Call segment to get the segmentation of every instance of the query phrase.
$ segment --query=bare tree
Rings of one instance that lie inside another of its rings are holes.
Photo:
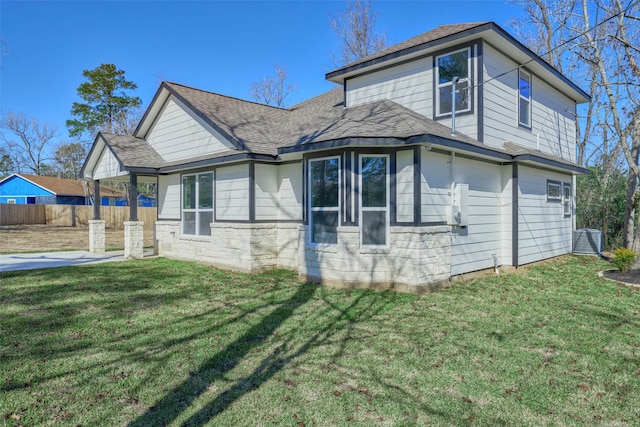
[[[276,64],[275,69],[275,76],[263,77],[261,80],[252,82],[250,88],[249,95],[254,101],[281,108],[285,107],[285,100],[290,93],[296,90],[296,85],[291,83],[287,83],[288,72],[282,67]]]
[[[36,175],[42,175],[46,168],[46,161],[51,159],[48,156],[48,150],[50,142],[56,135],[58,129],[57,126],[39,122],[37,118],[28,118],[25,114],[21,113],[17,114],[10,112],[0,121],[0,126],[14,134],[11,138],[7,137],[4,133],[0,134],[0,139],[4,141],[9,150],[13,155],[13,159],[20,171],[22,165]]]
[[[627,178],[623,236],[625,246],[633,248],[640,252],[640,229],[637,225],[637,193],[640,151],[640,51],[637,47],[640,43],[640,7],[637,0],[514,0],[527,12],[525,22],[515,25],[516,31],[534,51],[541,55],[545,60],[575,80],[588,82],[592,103],[577,117],[578,162],[585,166],[595,164],[599,170],[597,187],[605,189],[610,188],[610,181],[620,167],[621,157],[626,165]],[[603,200],[610,195],[602,194]]]
[[[87,153],[82,143],[77,142],[72,143],[60,143],[54,154],[54,160],[56,164],[56,173],[59,177],[73,179],[80,179],[80,171]]]
[[[373,54],[387,47],[386,34],[376,32],[375,23],[378,14],[374,9],[372,0],[347,0],[346,5],[346,9],[335,16],[329,16],[331,30],[337,35],[339,40],[338,53],[332,55],[332,60],[335,66],[341,66],[356,61]]]

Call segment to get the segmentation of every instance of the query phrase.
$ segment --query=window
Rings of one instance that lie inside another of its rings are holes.
[[[462,50],[437,57],[436,78],[437,85],[436,96],[436,116],[446,115],[452,112],[452,80],[455,76],[461,79],[467,79],[460,82],[456,85],[456,113],[463,112],[471,110],[470,93],[470,84],[471,80],[470,65],[470,47]]]
[[[547,181],[547,200],[548,202],[557,201],[561,201],[561,183],[556,181]]]
[[[7,199],[7,204],[16,204],[16,200],[14,199]]]
[[[571,215],[571,199],[572,197],[571,184],[567,183],[563,183],[563,204],[564,216],[566,217],[570,217]]]
[[[311,233],[310,240],[312,244],[337,244],[337,230],[340,220],[340,211],[339,207],[340,193],[340,169],[338,157],[309,160],[309,172],[310,216],[309,220]]]
[[[522,70],[519,70],[519,105],[518,109],[519,113],[519,125],[529,128],[531,128],[531,75]]]
[[[204,174],[187,175],[182,178],[183,207],[182,226],[182,233],[186,235],[211,236],[211,230],[210,225],[213,221],[213,173],[202,173]]]
[[[360,194],[361,198],[360,212],[361,246],[385,246],[388,244],[389,214],[389,167],[388,156],[384,155],[365,155],[360,158],[360,186],[361,190]]]

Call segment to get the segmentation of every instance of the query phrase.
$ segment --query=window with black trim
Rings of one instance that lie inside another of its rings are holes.
[[[562,200],[561,191],[561,183],[557,181],[547,181],[547,202],[557,202]]]
[[[563,183],[563,208],[564,216],[566,217],[570,217],[572,209],[571,202],[572,197],[571,184],[567,183]]]
[[[452,78],[457,77],[462,80],[455,86],[456,94],[456,113],[471,111],[471,104],[470,89],[471,85],[470,48],[463,49],[436,57],[436,108],[435,106],[436,116],[451,114],[452,110],[452,93],[453,87]]]
[[[337,228],[340,223],[340,189],[341,185],[340,170],[340,157],[326,157],[328,158],[315,159],[309,160],[309,195],[310,213],[309,217],[310,241],[311,244],[337,244]]]
[[[532,114],[531,107],[531,87],[532,79],[530,74],[521,69],[519,71],[519,79],[518,98],[519,96],[518,109],[519,125],[524,127],[531,128],[531,118]]]
[[[360,226],[361,246],[387,246],[390,216],[389,207],[389,155],[361,155],[360,160]]]
[[[182,176],[182,234],[186,235],[207,236],[211,236],[211,229],[210,225],[213,221],[213,172],[199,174],[187,175]]]

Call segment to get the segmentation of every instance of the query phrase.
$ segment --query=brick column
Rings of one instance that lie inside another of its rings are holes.
[[[143,258],[143,231],[144,221],[124,221],[124,254],[125,258],[134,259],[139,259]]]
[[[105,253],[105,220],[89,220],[89,251],[93,253]]]

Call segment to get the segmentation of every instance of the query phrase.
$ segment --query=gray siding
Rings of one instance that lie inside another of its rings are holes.
[[[396,222],[414,222],[414,154],[413,150],[407,150],[405,151],[398,151],[396,155]]]
[[[507,140],[531,149],[538,149],[538,142],[540,151],[557,156],[575,162],[575,103],[532,74],[532,106],[532,129],[527,129],[518,125],[518,71],[514,69],[519,65],[505,57],[491,46],[485,45],[484,50],[484,107],[484,142],[489,145],[501,147]],[[515,70],[503,75],[507,70]]]
[[[499,262],[502,255],[502,196],[503,192],[502,181],[502,166],[466,159],[456,158],[453,169],[454,182],[469,184],[468,203],[468,226],[464,228],[454,227],[452,232],[451,255],[451,274],[455,275],[494,267],[494,254]]]
[[[391,100],[428,117],[432,117],[433,73],[432,56],[421,59],[351,79],[347,81],[346,90],[347,106],[354,106],[385,99]]]
[[[449,162],[450,156],[423,150],[421,158],[421,222],[437,222],[448,221],[451,214],[451,170]]]
[[[94,173],[92,179],[97,180],[107,179],[126,175],[126,172],[121,172],[119,169],[119,163],[115,157],[108,148],[105,147],[101,156],[97,164],[94,169]]]
[[[249,221],[249,165],[246,164],[232,166],[220,167],[216,169],[215,178],[216,182],[215,201],[214,205],[216,213],[216,220],[222,220]]]
[[[572,175],[566,175],[520,166],[519,170],[518,231],[518,242],[519,264],[525,264],[564,254],[571,253],[572,223],[572,217],[565,218],[562,203],[558,201],[547,202],[547,180],[552,180],[564,183],[572,183]]]
[[[170,162],[223,151],[233,148],[231,144],[223,139],[219,134],[209,127],[199,118],[192,113],[177,99],[170,97],[152,127],[146,139],[149,143],[165,160]]]
[[[158,177],[158,219],[161,220],[181,219],[181,209],[180,205],[181,201],[181,178],[179,174],[173,174],[171,175],[162,175]]]

